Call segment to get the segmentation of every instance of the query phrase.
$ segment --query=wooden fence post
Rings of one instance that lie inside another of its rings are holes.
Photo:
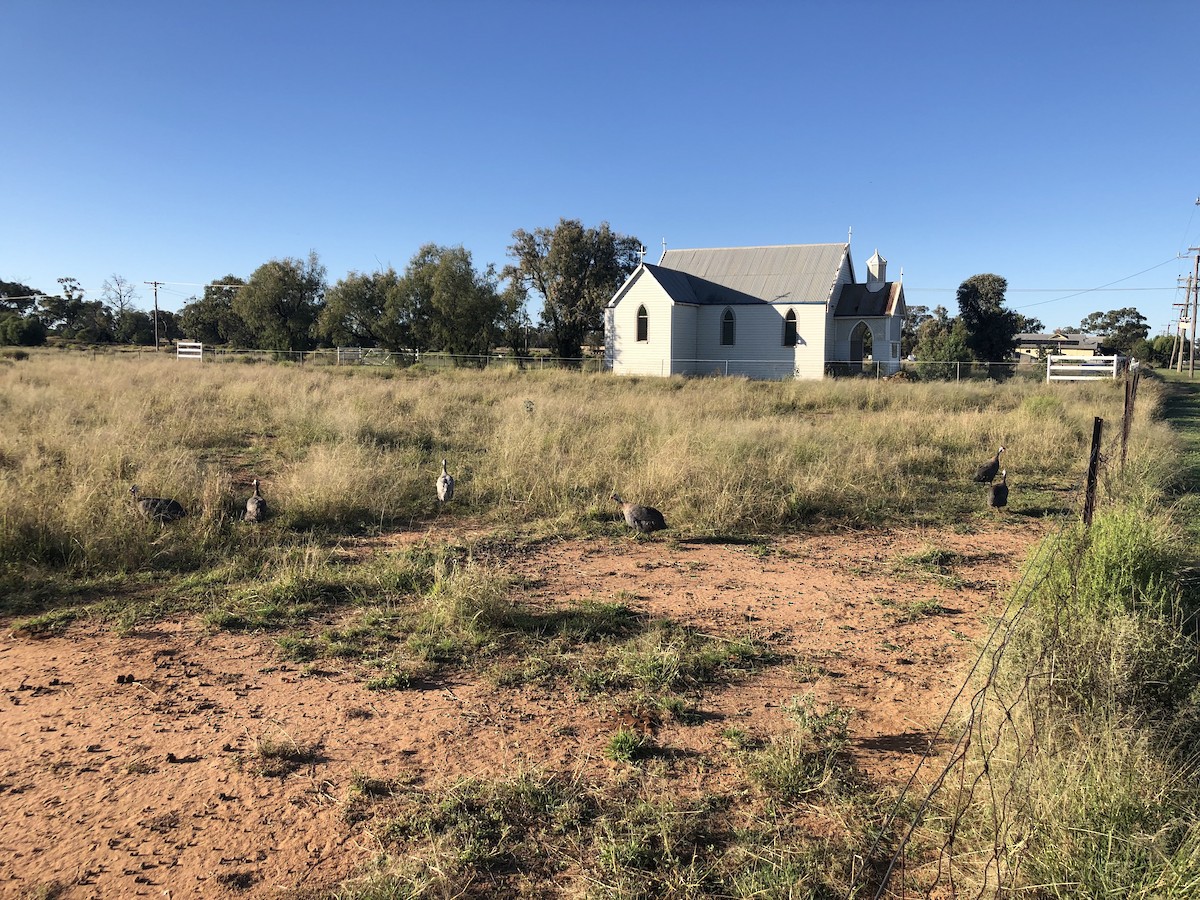
[[[1122,426],[1120,460],[1122,471],[1125,467],[1127,446],[1135,404],[1138,381],[1140,376],[1140,369],[1134,369],[1127,377],[1125,383],[1125,397]]]
[[[1095,417],[1091,449],[1089,461],[1083,516],[1083,523],[1086,528],[1091,526],[1094,511],[1096,496],[1096,489],[1101,456],[1100,450],[1103,421],[1102,417]]]

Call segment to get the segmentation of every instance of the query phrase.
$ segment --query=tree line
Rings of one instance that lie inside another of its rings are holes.
[[[581,358],[584,346],[603,330],[603,307],[641,261],[641,240],[613,231],[607,222],[587,228],[578,220],[561,219],[554,227],[515,231],[508,252],[513,261],[498,271],[494,263],[479,269],[464,246],[421,246],[402,273],[391,267],[366,273],[352,271],[331,286],[315,250],[305,259],[285,258],[268,261],[245,278],[231,274],[211,282],[176,314],[159,311],[159,334],[169,340],[182,338],[246,349],[305,350],[324,345],[376,347],[391,350],[435,350],[464,355],[484,355],[501,346],[523,353],[533,332],[555,357]],[[91,343],[153,344],[154,318],[132,304],[137,295],[128,281],[116,275],[105,283],[103,300],[86,301],[76,279],[59,278],[60,292],[51,296],[18,283],[0,282],[0,343],[33,345],[44,343],[49,335]],[[531,296],[541,299],[539,322],[534,324],[526,309]]]
[[[961,283],[955,294],[960,314],[954,318],[944,306],[935,307],[931,313],[925,306],[909,307],[903,332],[902,353],[924,362],[947,364],[946,373],[953,372],[952,363],[1001,362],[1013,359],[1021,334],[1041,333],[1045,328],[1040,320],[1022,315],[1006,307],[1007,279],[987,272],[972,276]],[[1168,362],[1172,338],[1163,335],[1150,342],[1148,320],[1133,307],[1105,312],[1093,312],[1083,319],[1077,329],[1066,328],[1061,331],[1073,331],[1097,338],[1105,351],[1164,365]],[[936,376],[936,368],[923,369],[924,374]]]
[[[522,354],[533,341],[561,359],[578,358],[603,330],[603,307],[640,262],[643,244],[637,238],[613,231],[607,222],[587,228],[578,220],[561,219],[555,226],[513,232],[509,264],[499,271],[493,263],[479,270],[465,247],[428,244],[418,250],[402,273],[391,267],[373,272],[351,272],[331,286],[315,250],[305,259],[287,258],[268,261],[245,278],[230,274],[207,284],[201,296],[189,298],[180,312],[158,311],[157,334],[167,340],[188,339],[237,348],[292,351],[332,345],[484,355],[501,346]],[[57,294],[46,294],[19,283],[0,281],[0,344],[38,345],[50,336],[90,343],[153,344],[157,327],[152,314],[136,307],[137,292],[129,281],[116,275],[104,282],[101,299],[88,301],[75,278],[60,278]],[[1020,333],[1042,331],[1042,323],[1005,307],[1006,278],[981,273],[964,280],[957,290],[959,316],[951,316],[945,307],[910,307],[904,329],[901,352],[928,363],[997,362],[1012,359]],[[1092,313],[1081,322],[1078,331],[1099,337],[1107,350],[1166,365],[1171,338],[1149,340],[1145,317],[1132,308]],[[531,296],[541,299],[540,319],[534,324],[526,310]]]

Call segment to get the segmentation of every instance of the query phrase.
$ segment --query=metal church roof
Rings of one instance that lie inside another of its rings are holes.
[[[657,267],[646,266],[678,302],[717,303],[781,303],[826,302],[830,299],[843,259],[850,250],[847,243],[731,248],[666,250]],[[657,270],[664,269],[685,274],[696,299],[689,301],[677,296]]]
[[[675,302],[680,303],[695,304],[699,303],[688,277],[685,273],[643,262],[643,267]]]
[[[898,282],[886,282],[878,289],[871,292],[866,284],[847,284],[843,285],[835,310],[835,315],[841,317],[875,317],[896,315],[898,303],[902,295],[902,285]]]

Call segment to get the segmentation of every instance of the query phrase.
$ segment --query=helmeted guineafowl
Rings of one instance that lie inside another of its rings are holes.
[[[618,494],[614,493],[611,498],[620,505],[626,524],[631,528],[640,533],[648,533],[664,529],[668,527],[661,512],[655,508],[624,501]]]
[[[436,490],[439,503],[445,503],[451,500],[453,496],[455,487],[455,481],[453,476],[448,473],[447,466],[447,459],[442,459],[442,470],[436,481]]]
[[[244,520],[248,522],[255,523],[263,521],[267,515],[267,503],[260,491],[260,482],[256,477],[253,481],[254,493],[247,499],[245,509]]]
[[[149,519],[162,523],[174,521],[187,515],[186,509],[175,499],[142,496],[139,488],[135,483],[130,490],[135,508],[140,514]]]
[[[991,483],[995,478],[1000,469],[1000,455],[1005,451],[1005,447],[1000,446],[997,452],[993,458],[978,468],[974,477],[974,482],[985,483]]]
[[[1007,505],[1009,490],[1006,480],[1006,470],[1001,470],[1000,475],[1001,479],[999,483],[994,483],[989,485],[988,496],[987,502],[989,507],[1003,507]]]

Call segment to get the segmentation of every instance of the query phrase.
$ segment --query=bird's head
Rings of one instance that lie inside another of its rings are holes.
[[[624,502],[618,493],[614,492],[611,496],[612,500],[618,503],[622,503]]]
[[[1000,446],[997,452],[997,456],[1002,453],[1005,452],[1006,448],[1004,446]]]

